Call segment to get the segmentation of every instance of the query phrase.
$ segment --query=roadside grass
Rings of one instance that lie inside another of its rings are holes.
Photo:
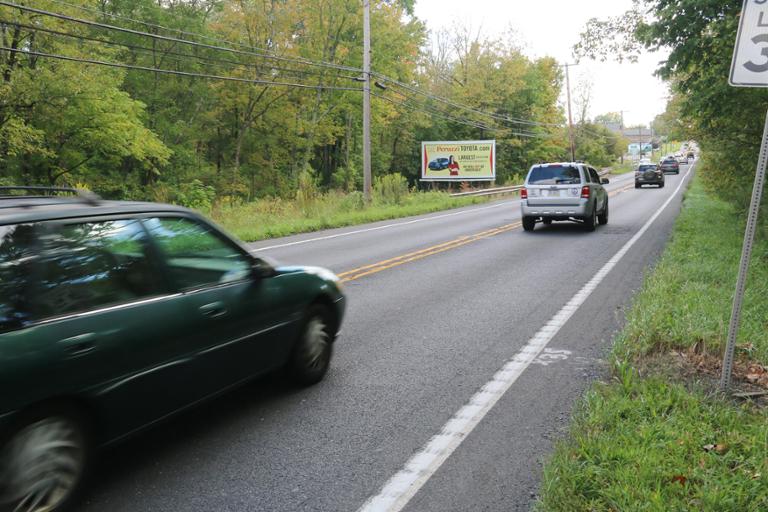
[[[371,206],[365,206],[361,193],[357,192],[346,194],[338,192],[328,192],[304,201],[267,198],[240,205],[215,205],[210,213],[213,219],[229,231],[245,241],[253,241],[324,229],[341,227],[416,215],[481,203],[489,201],[487,197],[453,197],[443,192],[410,192],[402,195],[395,200],[384,200],[375,197]]]
[[[611,174],[617,175],[624,174],[632,171],[634,165],[631,161],[627,159],[624,163],[617,163],[611,166]]]
[[[543,511],[749,511],[768,510],[768,411],[756,402],[739,403],[714,393],[715,374],[691,364],[691,372],[669,369],[673,354],[704,353],[719,359],[725,341],[745,222],[731,206],[706,193],[697,178],[688,191],[671,240],[659,262],[636,297],[624,328],[612,350],[612,379],[607,383],[595,383],[577,409],[567,438],[559,444],[546,466],[537,509]],[[768,271],[765,260],[768,253],[768,240],[757,243],[744,305],[738,355],[741,362],[768,362]]]
[[[589,392],[581,408],[577,411],[568,441],[560,444],[545,469],[538,510],[555,512],[606,511],[730,511],[739,512],[768,510],[768,422],[765,414],[748,404],[737,406],[724,402],[702,390],[690,390],[681,384],[673,384],[660,377],[639,378],[635,375],[620,383],[597,385]]]

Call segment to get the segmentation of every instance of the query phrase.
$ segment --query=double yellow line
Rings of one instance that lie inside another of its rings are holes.
[[[519,221],[471,235],[464,236],[419,250],[381,261],[349,270],[338,274],[342,283],[356,280],[395,267],[453,249],[521,227],[522,223]],[[634,187],[634,185],[630,185],[609,193],[611,197]]]
[[[436,254],[450,250],[483,239],[518,228],[522,225],[520,221],[515,223],[509,224],[472,235],[464,236],[420,250],[408,253],[392,258],[368,265],[363,266],[338,274],[342,283],[352,281],[370,275]]]

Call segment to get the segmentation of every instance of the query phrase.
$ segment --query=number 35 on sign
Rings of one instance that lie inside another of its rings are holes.
[[[739,87],[768,87],[768,0],[745,0],[740,19],[739,29],[733,57],[729,81],[731,85]]]

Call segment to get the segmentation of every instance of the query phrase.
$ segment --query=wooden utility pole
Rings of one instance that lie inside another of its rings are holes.
[[[571,161],[574,162],[576,161],[575,154],[575,143],[573,131],[572,113],[571,102],[570,82],[569,77],[569,67],[575,64],[564,64],[566,71],[566,80],[567,96],[568,110],[569,132],[569,136],[571,157]]]
[[[372,183],[371,168],[371,114],[370,110],[371,92],[371,80],[370,57],[371,50],[370,33],[370,0],[363,0],[363,21],[364,25],[363,29],[364,43],[363,68],[364,79],[363,90],[363,157],[364,199],[366,203],[370,203],[371,199],[371,187]]]

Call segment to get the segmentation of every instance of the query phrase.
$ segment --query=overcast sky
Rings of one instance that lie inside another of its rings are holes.
[[[621,14],[631,6],[632,0],[416,0],[415,9],[416,16],[427,24],[430,30],[440,27],[469,24],[476,32],[479,27],[488,37],[500,37],[511,29],[516,32],[526,54],[532,57],[551,56],[562,62],[573,62],[572,49],[589,19],[593,17],[601,18]],[[669,92],[667,86],[652,74],[666,54],[643,54],[637,64],[583,60],[578,67],[571,68],[571,82],[572,92],[585,78],[593,82],[590,117],[607,112],[624,110],[625,125],[647,124],[659,113],[663,112]]]

